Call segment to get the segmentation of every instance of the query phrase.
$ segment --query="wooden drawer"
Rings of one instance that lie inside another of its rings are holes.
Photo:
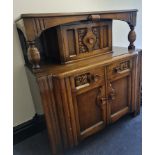
[[[100,85],[103,85],[105,80],[104,77],[104,68],[99,68],[101,69],[95,69],[85,72],[75,75],[72,77],[73,85],[74,85],[73,87],[75,91],[81,93],[87,90],[92,89]]]
[[[100,54],[104,54],[112,51],[112,24],[111,20],[106,20],[98,22],[87,21],[79,22],[71,24],[59,26],[58,29],[59,45],[61,45],[60,49],[62,62],[66,63],[70,61],[77,60],[96,55]]]
[[[118,78],[122,76],[124,76],[130,73],[132,66],[132,60],[121,60],[123,61],[116,62],[108,66],[108,79],[113,79]]]

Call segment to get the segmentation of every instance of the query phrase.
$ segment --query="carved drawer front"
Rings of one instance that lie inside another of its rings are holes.
[[[74,82],[74,86],[76,91],[80,90],[89,89],[96,87],[99,85],[104,84],[104,68],[100,68],[102,69],[96,69],[92,70],[82,73],[79,74],[74,76],[73,78]]]
[[[68,25],[64,25],[60,26],[58,30],[59,32],[59,41],[62,41],[62,57],[64,60],[64,62],[72,60],[80,59],[86,57],[99,54],[103,54],[112,50],[112,31],[111,26],[112,22],[110,21],[104,21],[96,22],[89,21],[85,22],[80,22]]]
[[[131,60],[124,60],[122,61],[113,63],[112,65],[108,66],[108,78],[111,79],[116,78],[122,76],[123,76],[130,73],[132,67],[132,63]]]

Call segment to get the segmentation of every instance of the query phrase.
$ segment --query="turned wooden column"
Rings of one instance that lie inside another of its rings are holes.
[[[28,54],[28,59],[32,65],[33,70],[34,69],[36,69],[40,68],[39,62],[40,64],[40,54],[37,47],[35,46],[35,42],[33,41],[29,41],[27,42],[29,47],[28,46],[28,51],[27,56]]]
[[[128,47],[128,49],[135,49],[134,42],[136,39],[136,34],[134,30],[134,26],[133,25],[129,25],[130,29],[130,31],[128,35],[128,39],[130,43]]]

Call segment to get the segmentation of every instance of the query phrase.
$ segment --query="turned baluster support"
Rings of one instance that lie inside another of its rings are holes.
[[[130,31],[128,35],[128,39],[130,43],[128,47],[128,49],[135,49],[134,42],[136,39],[136,34],[134,30],[134,26],[133,25],[129,25],[130,29]]]
[[[28,48],[28,54],[27,52],[29,62],[32,64],[32,68],[35,69],[39,69],[40,67],[39,62],[40,64],[40,54],[38,49],[35,45],[35,42],[33,41],[29,41],[27,42],[29,47]]]

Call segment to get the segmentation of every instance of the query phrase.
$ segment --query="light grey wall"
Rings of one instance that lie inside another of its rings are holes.
[[[77,1],[71,0],[61,0],[57,1],[53,0],[36,0],[38,1],[32,0],[24,0],[26,1],[18,0],[14,0],[14,20],[16,20],[21,14],[26,13],[43,13],[66,12],[78,12],[93,11],[116,10],[133,9],[137,9],[139,10],[138,14],[136,30],[137,35],[137,39],[135,43],[137,47],[141,48],[142,44],[141,45],[142,31],[142,27],[141,22],[142,24],[141,0],[131,0],[127,1],[123,0],[75,0]],[[24,122],[30,119],[34,116],[35,112],[28,82],[24,68],[24,60],[23,58],[18,36],[17,31],[14,24],[14,35],[13,33],[14,39],[14,43],[13,41],[14,46],[13,51],[14,49],[13,57],[14,61],[13,66],[14,74],[13,78],[14,86],[14,100],[13,111],[14,109],[13,118],[14,126],[15,126]],[[129,32],[129,28],[127,24],[123,22],[115,21],[113,27],[114,29],[113,34],[113,45],[122,46],[128,47],[128,43],[127,36]]]

